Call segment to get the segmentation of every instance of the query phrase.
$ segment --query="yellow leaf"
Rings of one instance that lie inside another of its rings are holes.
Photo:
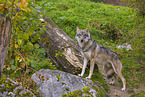
[[[20,66],[22,68],[26,67],[25,66],[25,63],[21,63]]]
[[[13,3],[8,0],[6,1],[10,4],[11,4]]]
[[[21,10],[26,12],[28,11],[23,8],[21,8]]]
[[[12,45],[14,44],[10,44],[10,47],[14,46]]]
[[[10,65],[8,65],[7,70],[8,70],[12,69],[10,67]]]
[[[18,46],[19,45],[15,44],[15,48],[18,48]]]
[[[28,45],[34,46],[33,45],[31,42],[28,42]]]
[[[16,60],[19,60],[20,58],[20,56],[16,56]]]

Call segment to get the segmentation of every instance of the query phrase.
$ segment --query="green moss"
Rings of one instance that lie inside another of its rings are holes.
[[[60,74],[56,76],[58,78],[57,82],[58,81],[63,77],[60,77]]]
[[[69,87],[65,89],[67,90],[68,91],[69,91]]]
[[[84,93],[89,93],[90,89],[90,87],[85,86],[84,88],[83,86]]]
[[[0,83],[0,84],[5,83],[6,79],[6,77],[2,77]]]
[[[98,97],[106,97],[106,95],[104,91],[100,88],[98,86],[98,91],[96,92],[99,92],[95,95]]]
[[[134,91],[135,90],[131,89],[127,91],[129,94],[134,93]]]
[[[68,97],[67,94],[62,94],[62,97]]]
[[[61,57],[64,55],[61,53],[55,53],[55,56],[58,57],[60,56]]]
[[[78,96],[82,96],[83,95],[83,91],[79,89],[74,91],[73,90],[73,94],[77,94]]]
[[[22,90],[23,89],[17,89],[17,94],[19,94]]]
[[[91,95],[90,88],[86,86],[85,87],[84,86],[82,90],[80,89],[78,89],[72,92],[65,94],[62,95],[62,97],[93,97],[93,95]],[[104,92],[104,91],[99,88],[96,88],[96,91],[99,93],[95,96],[100,97],[106,97],[106,96]]]
[[[145,93],[145,91],[141,90],[143,91],[141,91],[137,93],[132,94],[130,97],[144,97]]]
[[[62,85],[65,85],[64,81],[63,83],[62,81]]]
[[[79,89],[78,89],[74,91],[66,94],[62,94],[62,97],[82,97],[83,91]]]
[[[12,82],[9,80],[5,78],[2,78],[0,85],[4,85],[2,88],[2,86],[0,87],[0,91],[3,93],[7,91],[9,92],[7,93],[12,92],[13,92],[16,87],[20,85],[12,85]],[[28,93],[30,92],[21,93],[21,96],[19,93],[23,90],[21,89],[17,89],[17,92],[13,94],[16,94],[16,97],[26,96],[25,97],[27,96],[28,97],[33,97],[33,94]],[[6,94],[8,96],[12,96],[10,93],[10,95]]]

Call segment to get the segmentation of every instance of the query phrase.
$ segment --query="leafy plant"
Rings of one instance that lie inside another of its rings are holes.
[[[56,69],[54,63],[47,57],[47,53],[45,51],[38,42],[42,33],[46,31],[45,27],[45,23],[42,23],[41,20],[43,16],[47,16],[51,18],[55,23],[73,39],[75,40],[76,28],[78,26],[82,29],[89,28],[92,38],[102,45],[113,50],[115,52],[121,57],[121,61],[123,65],[123,74],[127,81],[127,86],[132,89],[133,87],[138,88],[140,85],[145,84],[145,77],[142,75],[145,75],[145,66],[144,62],[145,56],[144,44],[145,38],[144,40],[145,34],[145,18],[137,16],[137,10],[133,10],[133,8],[128,7],[107,5],[102,3],[96,3],[88,1],[80,0],[38,0],[34,1],[26,0],[21,1],[17,0],[2,0],[0,3],[0,13],[5,15],[11,17],[13,26],[12,37],[8,50],[8,56],[4,66],[4,77],[10,77],[21,84],[23,86],[31,90],[30,79],[31,76],[34,72],[43,68]],[[109,91],[108,85],[103,79],[101,74],[95,71],[94,71],[92,79],[94,81],[98,80],[107,91]],[[129,51],[118,49],[115,47],[123,43],[128,43],[132,45],[133,50]],[[38,93],[34,90],[35,94]],[[144,8],[143,6],[139,8]],[[134,95],[139,95],[138,93]],[[61,54],[57,54],[57,56]]]

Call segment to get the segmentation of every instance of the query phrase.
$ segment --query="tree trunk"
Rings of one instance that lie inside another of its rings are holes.
[[[66,33],[59,28],[57,26],[50,18],[46,17],[45,16],[46,27],[46,31],[45,33],[41,35],[41,40],[40,38],[39,44],[40,44],[45,48],[47,53],[51,60],[53,60],[53,61],[56,65],[56,67],[58,67],[62,69],[67,72],[75,74],[76,73],[80,70],[81,67],[82,69],[82,60],[83,60],[82,56],[80,52],[80,48],[79,47],[74,40],[69,37]]]
[[[4,64],[4,62],[5,58],[8,45],[10,37],[11,27],[11,22],[10,18],[9,18],[5,16],[0,14],[0,79],[1,81],[2,72]]]

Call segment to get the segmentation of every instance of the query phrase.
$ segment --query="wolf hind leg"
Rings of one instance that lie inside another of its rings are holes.
[[[104,69],[106,73],[106,78],[109,79],[113,77],[114,75],[114,70],[111,65],[112,64],[106,64],[105,66],[104,64]]]
[[[115,73],[121,78],[123,84],[123,88],[120,90],[125,91],[126,89],[126,81],[121,72],[122,65],[121,62],[116,63],[114,67],[114,64],[111,62],[113,68]]]
[[[114,85],[116,81],[117,77],[116,73],[114,71],[114,74],[109,84]]]
[[[110,63],[109,67],[106,67],[105,69],[107,74],[106,78],[109,79],[110,79],[110,83],[108,84],[113,84],[111,85],[115,84],[116,80],[116,75],[113,68],[112,67]]]
[[[123,83],[123,88],[120,90],[125,91],[126,89],[126,81],[124,77],[122,75],[121,71],[118,71],[117,74],[121,79]]]

